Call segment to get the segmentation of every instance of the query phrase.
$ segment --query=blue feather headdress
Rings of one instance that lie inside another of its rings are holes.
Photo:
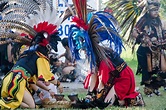
[[[107,53],[105,52],[105,48],[109,48],[112,50],[113,50],[119,54],[117,55],[120,55],[122,51],[123,46],[122,41],[118,33],[118,29],[117,27],[118,25],[116,19],[110,14],[106,12],[101,11],[93,13],[86,14],[86,7],[83,6],[84,3],[85,5],[86,0],[73,0],[74,5],[75,5],[77,16],[75,16],[72,18],[72,22],[76,23],[72,25],[71,26],[69,30],[69,46],[70,48],[74,59],[78,60],[82,59],[80,57],[80,50],[82,50],[82,49],[86,51],[86,55],[90,61],[91,67],[96,65],[97,60],[105,60],[106,62],[107,57]],[[105,46],[102,42],[105,41],[109,42],[109,46]],[[89,18],[89,20],[86,19]],[[80,7],[81,5],[81,9]]]

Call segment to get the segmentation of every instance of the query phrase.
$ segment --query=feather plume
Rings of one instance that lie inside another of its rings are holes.
[[[56,46],[57,44],[57,42],[58,34],[57,30],[63,19],[62,17],[58,17],[57,12],[57,11],[53,6],[53,1],[51,0],[1,0],[0,3],[1,12],[2,20],[0,20],[0,32],[1,30],[0,37],[0,44],[4,44],[10,42],[15,42],[21,44],[20,46],[23,45],[31,45],[32,42],[34,37],[36,36],[38,32],[43,31],[45,31],[50,35],[47,40],[47,44],[50,39],[51,39],[50,44]],[[50,36],[54,37],[56,36],[57,38],[50,38]],[[45,43],[46,45],[46,42],[42,43],[44,44]]]
[[[48,0],[40,0],[36,1],[32,0],[3,0],[3,2],[1,2],[1,6],[3,6],[2,15],[1,13],[3,21],[1,21],[1,24],[3,28],[19,30],[18,32],[22,33],[26,33],[26,34],[31,36],[35,36],[36,32],[38,32],[42,30],[48,31],[49,34],[51,34],[55,32],[61,23],[63,18],[61,18],[57,17],[57,10],[54,8],[53,7],[52,1]],[[33,27],[35,29],[32,31]],[[31,30],[32,32],[28,31]],[[3,20],[8,20],[6,21]],[[9,23],[12,22],[11,24]],[[17,20],[17,24],[16,22]],[[45,27],[46,26],[48,27]],[[27,28],[29,29],[26,29]]]
[[[81,19],[86,23],[87,19],[86,17],[87,15],[87,9],[86,0],[72,0],[75,7],[76,13],[79,19],[80,18]]]
[[[114,49],[114,51],[115,51],[119,54],[121,54],[123,46],[121,38],[119,36],[118,30],[119,28],[117,26],[118,24],[116,20],[113,16],[108,13],[102,11],[94,13],[88,13],[87,15],[87,8],[86,1],[84,0],[73,0],[74,7],[76,16],[73,17],[72,20],[75,24],[71,25],[71,26],[69,30],[69,46],[70,48],[74,59],[79,60],[80,58],[80,50],[82,49],[86,50],[86,55],[87,55],[90,62],[90,67],[96,66],[97,59],[98,61],[103,60],[108,64],[107,58],[107,54],[105,51],[106,48]],[[101,45],[103,41],[108,40],[109,44],[110,43],[109,47],[105,47],[104,45]],[[113,48],[112,44],[114,44],[114,48]]]
[[[147,2],[147,0],[140,0],[142,1],[134,0],[108,0],[110,1],[106,2],[107,7],[111,8],[113,10],[113,14],[118,21],[120,25],[121,31],[121,33],[120,33],[122,37],[126,44],[130,45],[129,46],[134,43],[133,38],[131,38],[131,34],[132,30],[136,23],[138,19],[141,15],[145,13]]]

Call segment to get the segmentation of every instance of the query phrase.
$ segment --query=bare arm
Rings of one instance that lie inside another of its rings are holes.
[[[35,84],[29,84],[34,91],[37,91],[38,89],[37,85]]]
[[[12,53],[11,52],[12,48],[11,44],[8,44],[7,49],[8,61],[11,62],[13,61]]]
[[[53,81],[49,81],[58,87],[59,88],[59,92],[62,93],[63,91],[63,87],[60,83],[60,81],[56,80],[51,80]]]
[[[42,92],[36,84],[29,84],[31,88],[35,91],[40,99],[43,100],[43,98],[44,94]]]
[[[49,88],[42,82],[44,81],[37,81],[36,84],[37,86],[47,91],[49,91]]]

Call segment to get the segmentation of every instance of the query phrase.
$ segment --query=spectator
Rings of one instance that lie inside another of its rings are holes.
[[[65,57],[65,61],[62,66],[62,73],[63,73],[60,79],[60,81],[67,81],[71,82],[75,81],[75,80],[77,76],[76,70],[76,66],[77,66],[75,61],[72,60],[72,57],[69,46],[68,45],[68,38],[63,38],[61,42],[66,51],[64,52],[66,53],[61,54],[59,57],[59,58],[64,57]]]

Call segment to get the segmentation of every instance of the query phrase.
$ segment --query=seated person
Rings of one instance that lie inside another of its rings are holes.
[[[43,81],[49,81],[49,82],[54,84],[55,85],[59,85],[60,89],[60,92],[63,92],[63,88],[61,88],[59,81],[54,78],[54,74],[50,72],[50,67],[48,54],[49,54],[51,50],[51,45],[50,47],[49,42],[42,42],[46,40],[46,39],[44,35],[47,35],[47,33],[42,31],[42,32],[37,33],[37,34],[34,39],[34,42],[32,42],[32,47],[33,45],[34,49],[30,49],[23,52],[20,56],[16,63],[6,76],[3,79],[1,91],[0,107],[2,108],[15,109],[19,107],[25,108],[29,108],[34,109],[35,107],[34,99],[33,98],[31,93],[30,95],[29,86],[26,85],[34,78],[34,84],[30,84],[35,87],[36,87],[36,81],[40,80]],[[38,93],[39,93],[38,89],[34,88],[33,89],[34,91]],[[46,87],[45,90],[49,91],[48,87],[47,89]],[[50,92],[50,93],[53,97],[54,94]]]
[[[36,104],[38,105],[43,103],[42,102],[44,99],[49,98],[51,102],[55,102],[56,100],[54,96],[54,94],[57,94],[58,93],[58,89],[57,91],[58,87],[53,84],[49,82],[43,81],[37,81],[37,85],[40,87],[38,88],[41,93],[42,91],[43,96],[42,97],[42,101],[41,98],[39,97],[39,93],[36,92],[33,96],[34,99]],[[56,79],[56,74],[55,77]]]
[[[62,67],[62,72],[63,74],[60,81],[66,81],[67,79],[72,82],[73,81],[75,81],[76,77],[76,62],[74,61],[72,61],[72,57],[69,46],[68,45],[68,38],[63,38],[61,42],[63,46],[66,50],[65,53],[64,53],[59,56],[60,57],[58,58],[65,57],[65,61]]]

